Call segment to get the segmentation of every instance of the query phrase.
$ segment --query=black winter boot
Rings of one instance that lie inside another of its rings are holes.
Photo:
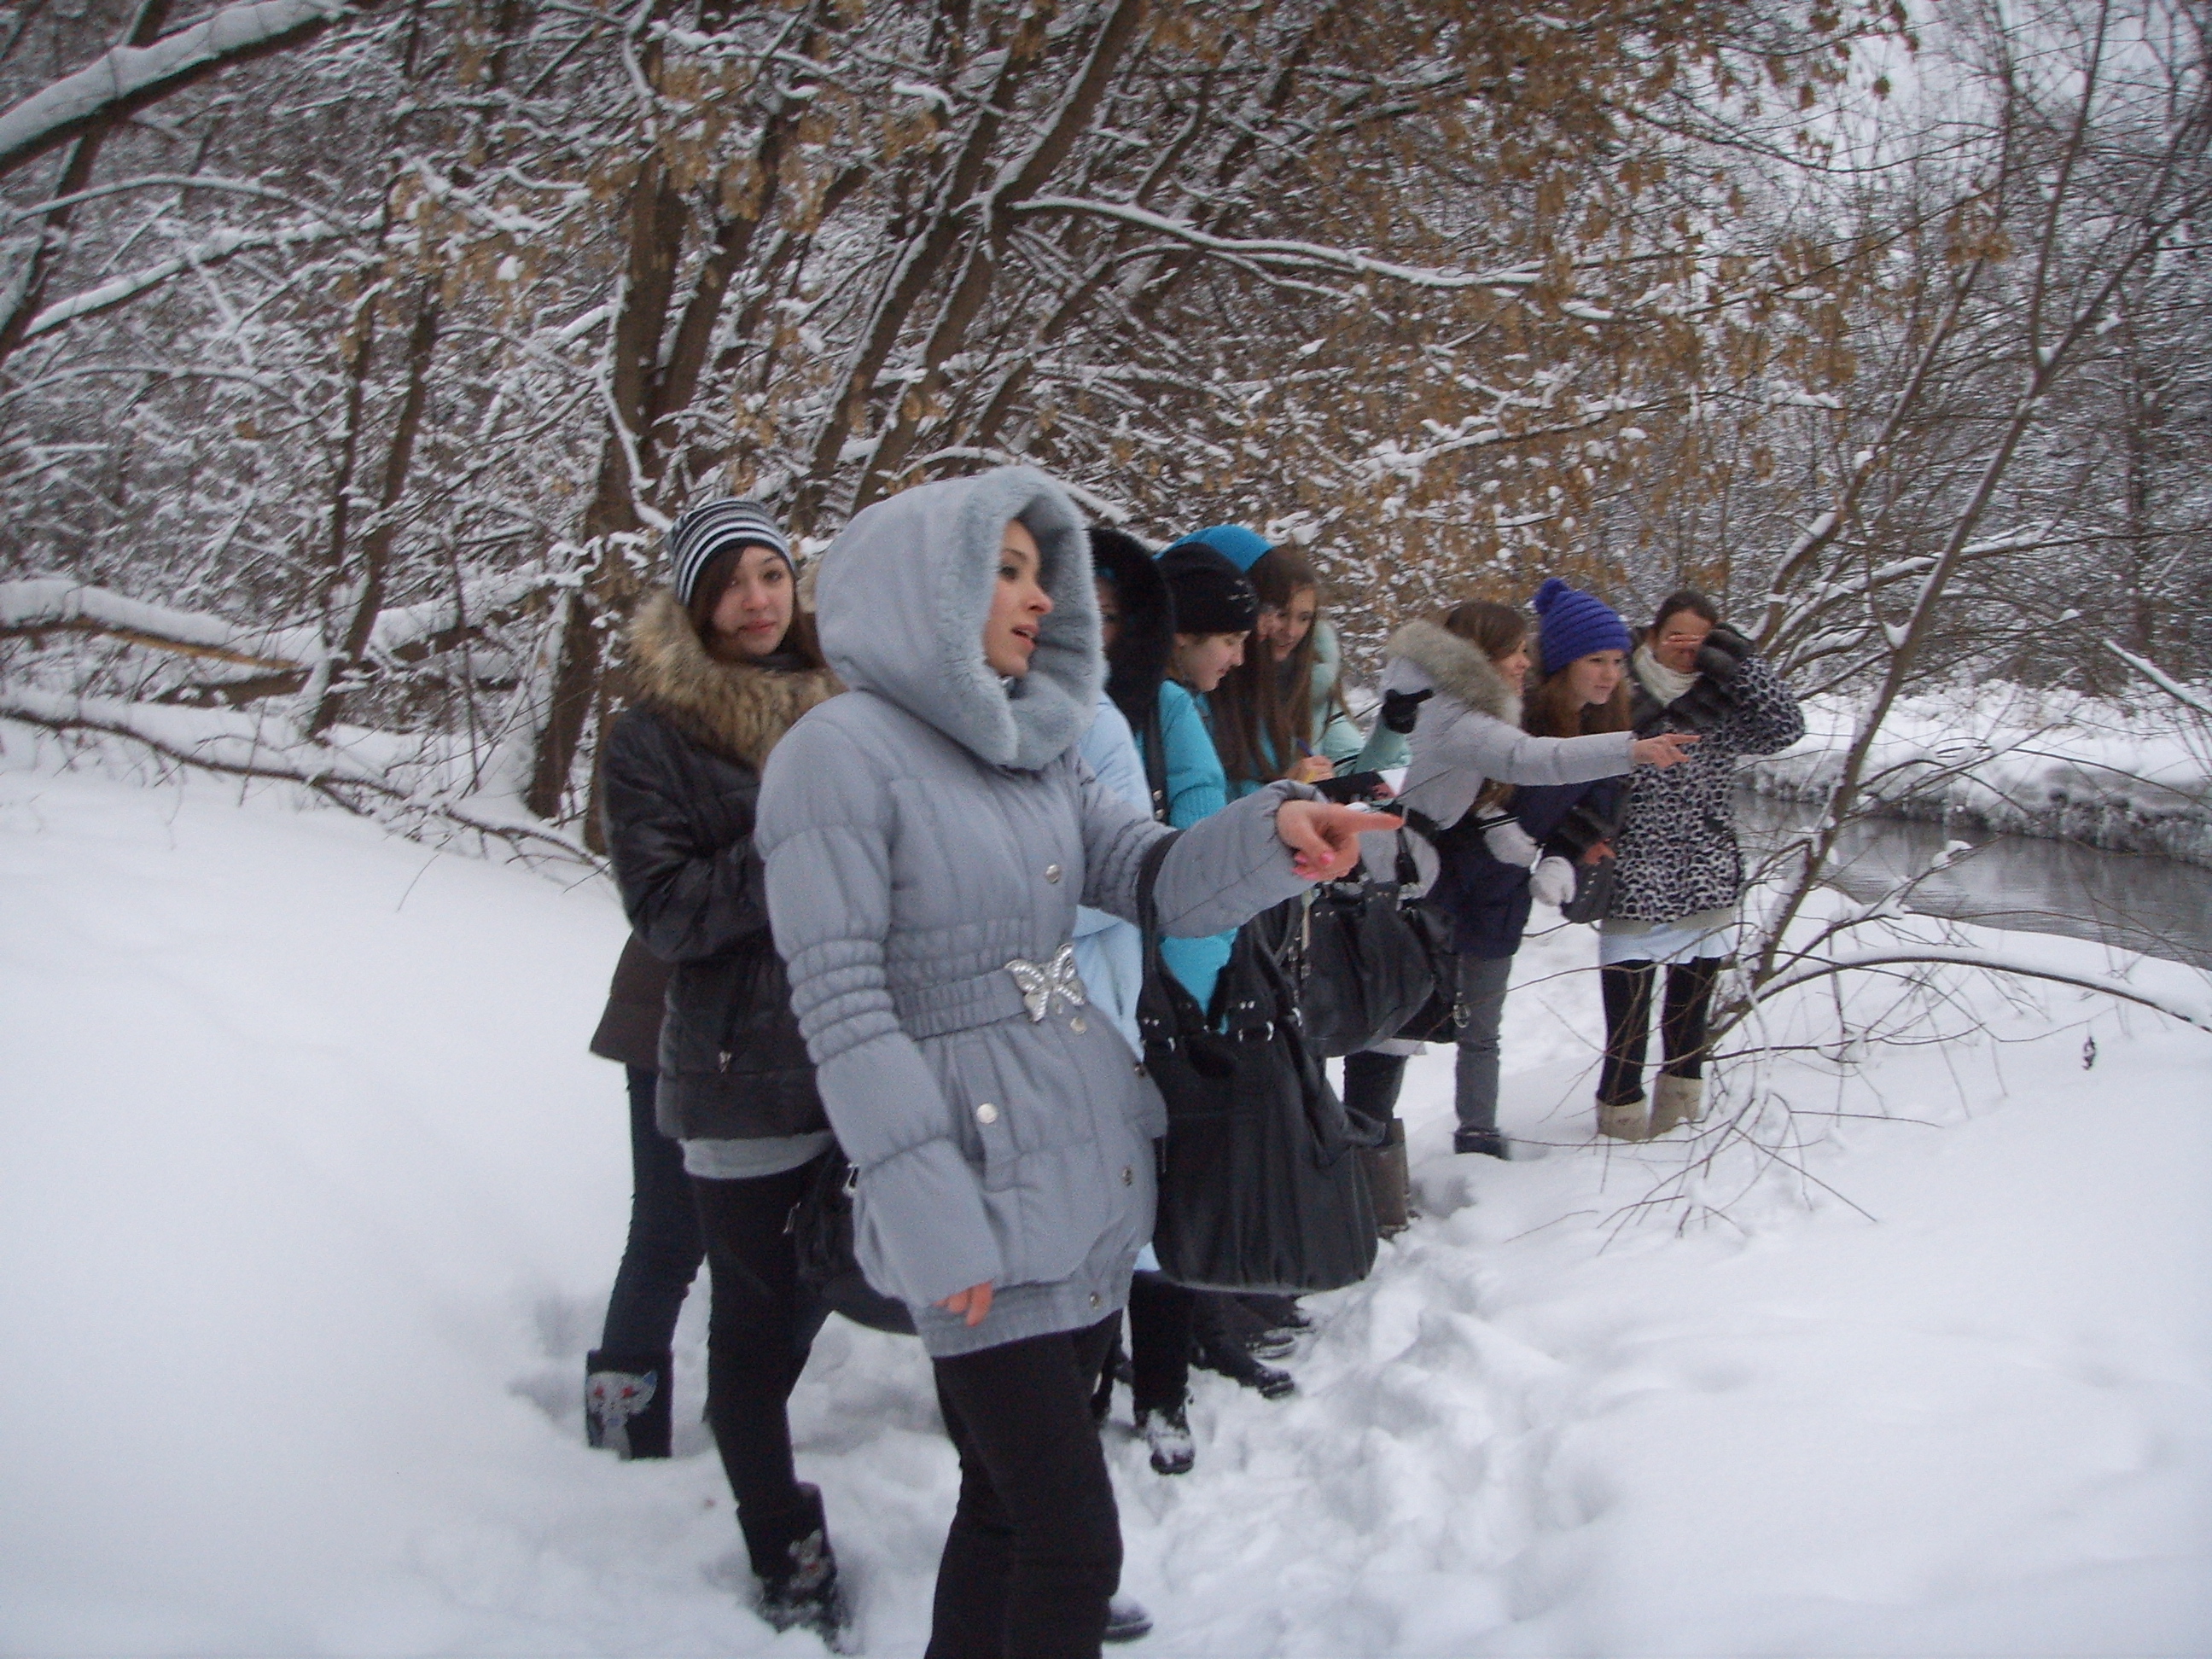
[[[587,1355],[585,1396],[586,1443],[596,1449],[613,1449],[623,1459],[667,1458],[671,1454],[672,1360],[670,1355],[622,1355],[595,1350]]]
[[[752,1565],[762,1583],[759,1613],[775,1630],[806,1629],[816,1634],[831,1653],[850,1652],[853,1620],[840,1584],[835,1555],[827,1538],[825,1519],[818,1488],[803,1482],[797,1486],[798,1508],[774,1517],[741,1514],[740,1521]]]
[[[1282,1398],[1295,1391],[1295,1380],[1288,1372],[1261,1363],[1244,1346],[1229,1325],[1220,1308],[1224,1298],[1209,1292],[1196,1292],[1194,1308],[1191,1363],[1197,1367],[1223,1375],[1271,1400]]]

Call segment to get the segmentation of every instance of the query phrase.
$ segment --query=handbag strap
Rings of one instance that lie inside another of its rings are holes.
[[[1158,700],[1155,696],[1137,735],[1139,757],[1145,772],[1152,814],[1157,821],[1166,822],[1169,804],[1163,737]]]
[[[1164,859],[1182,832],[1176,830],[1158,838],[1144,853],[1139,866],[1137,885],[1137,908],[1142,952],[1142,975],[1137,1007],[1139,1030],[1146,1043],[1158,1042],[1171,1045],[1185,1032],[1188,1022],[1181,1017],[1184,1005],[1195,1011],[1195,999],[1170,982],[1161,953],[1156,894],[1158,875]],[[1203,1012],[1200,1010],[1197,1025],[1203,1027]]]

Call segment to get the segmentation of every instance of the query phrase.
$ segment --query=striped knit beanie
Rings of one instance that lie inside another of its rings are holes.
[[[749,498],[721,497],[685,509],[666,536],[673,589],[678,603],[689,607],[700,575],[714,556],[726,549],[751,545],[767,546],[790,565],[793,558],[785,534],[761,502]]]

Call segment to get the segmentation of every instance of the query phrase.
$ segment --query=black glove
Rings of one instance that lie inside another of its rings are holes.
[[[1733,680],[1742,661],[1752,651],[1751,641],[1724,623],[1716,625],[1706,636],[1694,661],[1697,672],[1723,685]]]
[[[1416,692],[1394,691],[1384,694],[1379,719],[1382,726],[1390,732],[1401,735],[1411,734],[1416,727],[1419,704],[1433,696],[1433,690],[1425,690]]]

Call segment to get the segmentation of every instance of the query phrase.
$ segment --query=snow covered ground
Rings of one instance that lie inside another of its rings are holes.
[[[2113,851],[2155,854],[2212,866],[2212,720],[2154,688],[2143,686],[2125,700],[2099,699],[2070,690],[1962,680],[1899,699],[1871,751],[1868,776],[1893,815],[2002,833],[2062,837]],[[1808,736],[1784,756],[1746,769],[1745,781],[1762,793],[1824,804],[1862,712],[1856,696],[1832,694],[1807,699]],[[2192,696],[2212,696],[2202,684]]]
[[[1704,1139],[1599,1148],[1586,1132],[1595,994],[1588,931],[1560,928],[1530,943],[1509,1022],[1505,1119],[1523,1162],[1450,1157],[1448,1054],[1416,1060],[1407,1101],[1423,1216],[1360,1287],[1315,1300],[1295,1399],[1273,1405],[1203,1374],[1196,1381],[1197,1470],[1164,1481],[1121,1427],[1109,1433],[1135,1592],[1159,1620],[1140,1655],[2205,1655],[2212,1637],[2212,1036],[2072,990],[2004,991],[1965,974],[1933,1013],[1959,1040],[1881,1052],[1848,1073],[1818,1051],[1728,1064],[1722,1114]],[[752,1619],[726,1487],[698,1419],[702,1298],[680,1334],[678,1457],[627,1466],[582,1446],[576,1395],[621,1242],[628,1187],[619,1073],[583,1051],[623,928],[607,891],[390,838],[370,824],[200,782],[155,789],[53,764],[21,726],[0,726],[0,1317],[10,1398],[0,1427],[0,1650],[13,1655],[800,1655],[819,1649]],[[794,1403],[802,1473],[823,1485],[871,1654],[918,1654],[954,1474],[915,1346],[832,1322]],[[2099,946],[2008,935],[2004,947],[2079,966],[2114,967]],[[2203,975],[2150,961],[2118,964],[2176,997],[2204,1000]],[[1783,1040],[1833,1028],[1826,990],[1774,1022]]]

